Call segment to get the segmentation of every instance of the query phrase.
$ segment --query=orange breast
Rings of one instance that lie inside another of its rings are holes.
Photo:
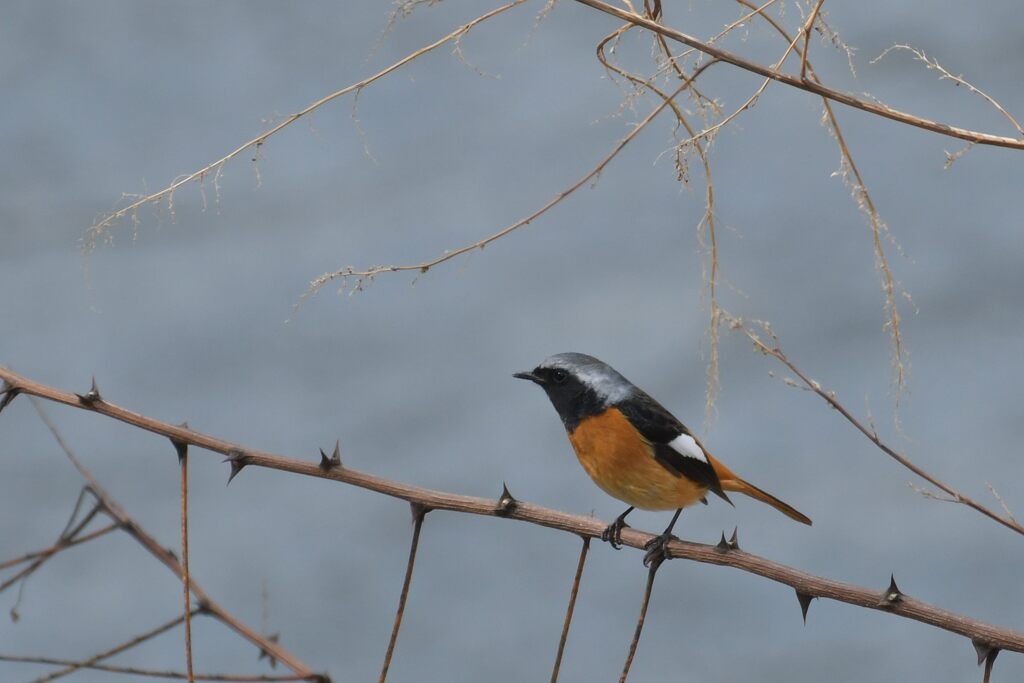
[[[569,436],[580,463],[595,483],[608,494],[638,508],[648,510],[670,510],[688,506],[698,501],[704,496],[706,489],[683,477],[672,474],[655,460],[651,446],[617,408],[610,408],[601,414],[584,419]]]

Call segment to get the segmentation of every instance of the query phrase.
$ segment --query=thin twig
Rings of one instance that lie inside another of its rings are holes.
[[[647,578],[640,611],[634,633],[629,648],[626,660],[621,674],[619,679],[619,683],[626,683],[629,671],[637,649],[645,621],[653,586],[654,579],[659,568],[662,563],[662,559],[656,558],[650,565]]]
[[[246,448],[234,443],[124,409],[105,400],[86,403],[74,393],[65,392],[31,380],[0,366],[0,377],[26,394],[103,415],[170,439],[235,458],[243,466],[255,466],[344,483],[435,509],[518,520],[583,536],[600,538],[607,525],[598,519],[568,513],[520,501],[512,509],[496,500],[428,489],[390,480],[342,466],[322,468],[319,461],[297,459]],[[1024,632],[996,626],[939,608],[906,595],[895,603],[879,604],[880,591],[817,576],[735,548],[725,552],[711,545],[674,540],[666,545],[667,556],[705,563],[733,567],[791,587],[808,596],[830,599],[922,622],[1004,650],[1024,653]],[[193,581],[193,594],[206,609],[254,643],[287,657],[298,666],[305,667],[290,655],[238,622],[232,623],[223,616],[225,612],[205,595]],[[180,569],[175,558],[133,524],[125,529],[136,534],[145,547],[180,577]],[[656,535],[627,527],[622,533],[623,545],[643,549]],[[109,497],[102,493],[101,498],[114,515],[125,515]],[[87,479],[96,482],[76,458],[76,465]]]
[[[424,274],[434,267],[469,252],[481,250],[491,243],[529,224],[558,204],[579,189],[598,176],[604,169],[667,105],[667,101],[663,101],[643,120],[634,126],[600,162],[575,182],[532,213],[479,241],[453,250],[448,250],[439,257],[416,264],[377,266],[362,270],[356,270],[350,267],[323,274],[312,281],[300,301],[314,295],[325,285],[338,278],[344,280],[356,278],[355,290],[361,289],[365,283],[384,273],[415,271]],[[674,97],[688,87],[690,80],[678,87],[670,97]],[[697,71],[700,71],[715,62],[709,62]]]
[[[181,524],[182,574],[181,578],[183,587],[185,648],[186,658],[186,668],[189,683],[194,682],[193,669],[191,619],[192,610],[189,562],[188,505],[188,462],[187,445],[182,445],[178,450],[180,466]]]
[[[879,103],[861,99],[849,94],[828,87],[814,81],[803,81],[799,77],[783,73],[774,68],[753,62],[679,31],[659,24],[641,15],[624,10],[598,0],[574,0],[580,3],[665,36],[670,39],[690,46],[704,53],[745,70],[798,89],[809,92],[866,112],[943,135],[962,139],[979,144],[999,146],[1024,150],[1024,140],[974,131],[937,122],[900,111]]]
[[[568,604],[551,677],[550,683],[557,683],[561,664],[574,611],[576,601],[583,571],[588,554],[590,543],[590,537],[584,536],[582,540],[582,544]]]
[[[104,216],[88,230],[83,239],[83,247],[87,252],[92,250],[100,239],[104,238],[119,219],[133,213],[146,204],[158,202],[173,195],[176,190],[193,181],[204,181],[211,173],[218,174],[228,162],[251,148],[260,149],[269,138],[303,117],[333,100],[353,92],[358,92],[378,80],[443,45],[461,37],[480,24],[526,2],[526,0],[513,0],[488,12],[457,28],[443,37],[413,52],[371,76],[325,96],[310,104],[298,112],[289,116],[266,132],[246,142],[222,157],[193,172],[180,177],[164,188],[140,198],[126,206]]]
[[[851,414],[848,409],[839,402],[834,392],[828,391],[798,368],[786,355],[779,346],[777,338],[772,334],[772,341],[770,345],[764,341],[740,319],[728,315],[729,325],[734,329],[742,331],[754,344],[759,351],[776,359],[797,376],[806,388],[819,396],[882,451],[904,467],[950,496],[952,501],[968,506],[1004,526],[1024,536],[1024,527],[1011,517],[1001,515],[975,501],[923,469],[905,456],[899,453],[883,442],[875,431],[869,428]]]
[[[0,661],[55,665],[78,669],[89,669],[107,672],[157,678],[172,679],[186,679],[190,675],[185,672],[163,671],[110,665],[55,658],[0,654]],[[238,682],[236,683],[267,681],[296,681],[306,679],[301,675],[297,674],[287,675],[244,675],[222,674],[196,674],[193,680]]]
[[[6,569],[10,567],[42,557],[48,557],[68,548],[91,541],[119,528],[119,524],[113,523],[91,532],[75,538],[61,540],[49,547],[41,550],[31,552],[16,558],[2,562],[0,562],[0,570]]]
[[[804,37],[804,47],[801,55],[800,80],[806,80],[808,65],[810,39],[813,32],[814,23],[825,0],[818,0],[811,13],[802,30]]]
[[[412,503],[411,508],[414,526],[407,566],[394,623],[381,672],[378,683],[385,683],[390,665],[403,617],[409,590],[413,574],[422,524],[428,509],[418,503]]]
[[[184,615],[180,615],[151,630],[138,635],[112,648],[97,654],[85,660],[78,662],[34,680],[32,683],[47,683],[125,651],[135,647],[175,627],[185,619]],[[198,613],[199,609],[193,609],[192,614]]]
[[[831,103],[826,96],[822,100],[826,122],[839,148],[843,179],[851,189],[858,206],[866,216],[871,230],[873,247],[877,266],[882,275],[882,284],[885,300],[884,306],[892,351],[892,363],[895,374],[894,383],[898,393],[904,388],[906,380],[906,350],[903,342],[899,311],[896,299],[897,285],[883,245],[882,235],[887,229],[848,146]],[[762,12],[749,0],[736,0],[743,6],[758,9],[756,13],[766,21],[787,41],[793,42],[788,33],[772,16]],[[811,63],[806,61],[807,71],[812,81],[821,83]],[[848,175],[853,175],[854,182],[850,182]]]

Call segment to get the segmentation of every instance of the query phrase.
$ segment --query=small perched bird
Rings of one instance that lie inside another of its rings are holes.
[[[664,549],[682,509],[697,502],[707,503],[706,494],[710,491],[732,504],[725,492],[739,492],[770,505],[792,519],[810,525],[811,520],[786,503],[745,481],[709,454],[697,438],[663,406],[608,365],[593,357],[578,353],[561,353],[548,358],[531,371],[516,373],[514,377],[532,381],[544,389],[559,415],[580,463],[594,482],[605,492],[631,506],[603,532],[602,539],[619,548],[626,516],[636,508],[653,511],[676,510],[675,515],[663,534],[648,544],[647,563]]]

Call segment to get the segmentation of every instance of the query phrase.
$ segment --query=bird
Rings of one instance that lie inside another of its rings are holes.
[[[617,549],[621,547],[621,534],[627,515],[637,508],[650,511],[676,511],[664,533],[648,542],[644,563],[649,564],[658,557],[665,559],[665,546],[672,537],[672,530],[683,509],[698,502],[707,503],[706,493],[713,493],[733,505],[726,492],[741,493],[767,504],[795,521],[811,526],[812,520],[781,500],[744,480],[710,454],[698,438],[677,418],[647,393],[633,384],[613,368],[595,357],[569,351],[550,356],[530,371],[514,373],[513,377],[534,382],[544,390],[558,414],[580,463],[595,484],[605,492],[630,506],[603,531],[602,539]]]

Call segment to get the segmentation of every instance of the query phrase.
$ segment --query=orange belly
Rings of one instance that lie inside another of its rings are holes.
[[[580,463],[595,483],[608,494],[640,509],[656,511],[682,508],[698,502],[708,490],[683,477],[674,475],[655,460],[651,446],[617,408],[611,408],[598,415],[585,418],[569,436]]]

